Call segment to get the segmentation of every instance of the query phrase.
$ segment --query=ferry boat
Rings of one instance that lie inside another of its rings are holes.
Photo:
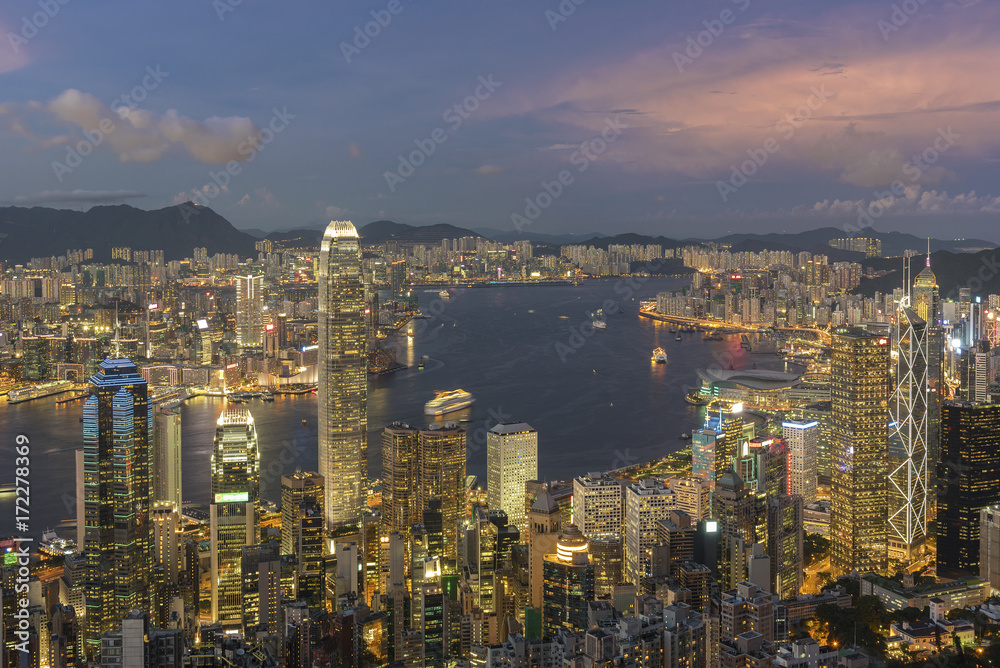
[[[5,483],[0,485],[0,495],[7,494],[12,494],[16,492],[16,487],[15,483]]]
[[[445,299],[451,298],[450,297],[450,293],[445,289],[446,290],[441,290],[438,294],[440,298]]]
[[[8,403],[18,403],[54,395],[69,391],[75,387],[73,381],[55,381],[31,387],[8,391]]]
[[[682,341],[682,337],[680,333],[678,333],[675,338],[675,340],[679,342]]]
[[[76,543],[72,540],[60,538],[50,527],[44,532],[38,549],[39,553],[52,557],[69,555],[76,551]]]
[[[665,350],[661,347],[658,347],[653,350],[652,360],[657,363],[667,363],[667,355]]]
[[[266,392],[262,393],[261,398],[266,402],[273,402],[275,399],[274,395],[270,392]]]
[[[437,392],[435,398],[425,404],[425,414],[430,415],[441,415],[459,410],[468,407],[476,401],[472,394],[461,389],[457,389],[452,391],[447,391]]]
[[[602,309],[598,309],[596,313],[592,324],[595,329],[606,329],[607,326]]]

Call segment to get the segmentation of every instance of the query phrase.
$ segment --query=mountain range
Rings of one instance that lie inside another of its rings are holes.
[[[112,247],[127,246],[138,250],[163,249],[167,261],[189,257],[194,247],[205,247],[210,255],[222,252],[251,257],[257,254],[254,245],[261,237],[260,230],[242,231],[210,208],[188,203],[149,211],[126,205],[93,207],[85,212],[47,208],[0,207],[0,259],[20,264],[31,258],[66,254],[66,249],[93,248],[95,261],[109,261]],[[445,238],[483,237],[507,243],[525,239],[536,245],[555,249],[564,244],[590,245],[605,249],[614,244],[657,244],[669,248],[701,243],[725,243],[734,251],[786,250],[793,252],[806,251],[825,254],[833,261],[864,261],[867,266],[876,267],[887,261],[876,258],[864,260],[863,254],[833,249],[827,242],[847,235],[842,229],[830,227],[796,233],[732,234],[716,239],[686,238],[682,239],[627,233],[614,235],[594,234],[539,234],[528,232],[507,232],[490,228],[467,229],[446,224],[416,226],[381,220],[361,226],[358,230],[364,244],[380,244],[390,240],[405,244],[437,245]],[[272,241],[298,247],[318,247],[327,222],[317,220],[295,227],[265,234]],[[906,250],[922,251],[927,246],[927,239],[900,232],[883,233],[868,231],[869,235],[881,240],[884,255],[899,256]],[[967,254],[997,247],[993,242],[980,239],[941,240],[932,238],[930,245],[934,253]],[[950,277],[952,261],[942,256],[942,271]]]

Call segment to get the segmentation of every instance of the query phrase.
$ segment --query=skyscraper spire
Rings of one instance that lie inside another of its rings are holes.
[[[927,240],[927,244],[926,267],[930,267],[931,263],[930,246],[930,237],[928,237]]]

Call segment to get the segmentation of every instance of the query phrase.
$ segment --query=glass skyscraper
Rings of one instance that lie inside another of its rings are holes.
[[[99,364],[98,372],[90,379],[91,391],[83,406],[83,526],[78,529],[83,538],[79,547],[87,560],[86,597],[86,638],[88,658],[95,658],[100,650],[100,635],[117,628],[121,619],[134,609],[150,610],[151,565],[153,561],[151,512],[150,445],[151,412],[147,394],[147,384],[130,359],[108,358]]]
[[[488,505],[493,510],[504,510],[511,523],[517,526],[522,535],[527,535],[527,524],[525,504],[526,481],[538,479],[538,432],[527,423],[499,423],[487,432],[487,483]]]
[[[887,460],[888,410],[891,383],[889,374],[890,348],[888,337],[853,328],[839,328],[833,332],[833,350],[831,363],[833,416],[831,510],[831,567],[834,574],[848,574],[853,570],[881,573],[887,569],[887,494],[888,472]]]
[[[212,502],[210,506],[210,517],[212,620],[226,627],[240,627],[243,622],[243,600],[241,563],[243,546],[259,544],[259,450],[254,420],[248,409],[238,408],[225,410],[218,419],[211,463]]]
[[[344,221],[332,221],[322,238],[319,273],[318,341],[319,345],[318,394],[319,428],[319,472],[325,480],[325,509],[328,529],[359,523],[364,504],[363,491],[367,478],[367,370],[364,286],[362,278],[359,236],[352,223]]]

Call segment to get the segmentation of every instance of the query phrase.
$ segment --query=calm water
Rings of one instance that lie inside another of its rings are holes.
[[[696,383],[695,369],[713,364],[778,368],[775,356],[746,355],[735,335],[718,342],[704,342],[700,333],[687,333],[679,343],[665,325],[637,317],[639,301],[686,285],[687,279],[650,279],[631,290],[618,280],[592,281],[577,287],[535,287],[453,290],[450,300],[440,300],[436,290],[420,291],[421,309],[435,317],[415,322],[416,336],[395,338],[399,361],[411,368],[371,380],[369,398],[369,458],[372,475],[378,474],[381,427],[396,420],[424,426],[423,406],[437,390],[463,388],[477,397],[475,406],[447,417],[450,422],[464,419],[469,435],[468,472],[485,478],[485,431],[499,419],[525,421],[539,431],[539,475],[546,479],[566,479],[584,472],[610,469],[659,457],[683,447],[678,435],[701,426],[703,410],[683,402],[685,388]],[[73,450],[81,445],[81,401],[57,407],[54,398],[0,407],[0,483],[13,482],[14,438],[20,432],[31,437],[32,457],[31,535],[75,516],[72,499],[75,487]],[[278,501],[281,473],[317,467],[316,397],[312,394],[246,404],[255,417],[262,455],[262,497]],[[223,399],[199,397],[183,405],[183,483],[185,500],[205,504],[209,497],[209,461],[216,419],[226,403]],[[0,537],[14,532],[13,496],[0,496]],[[610,299],[620,304],[607,315],[607,330],[590,332],[591,314]],[[651,364],[651,350],[659,345],[668,351],[668,364]],[[416,368],[422,355],[428,356],[424,371]]]

